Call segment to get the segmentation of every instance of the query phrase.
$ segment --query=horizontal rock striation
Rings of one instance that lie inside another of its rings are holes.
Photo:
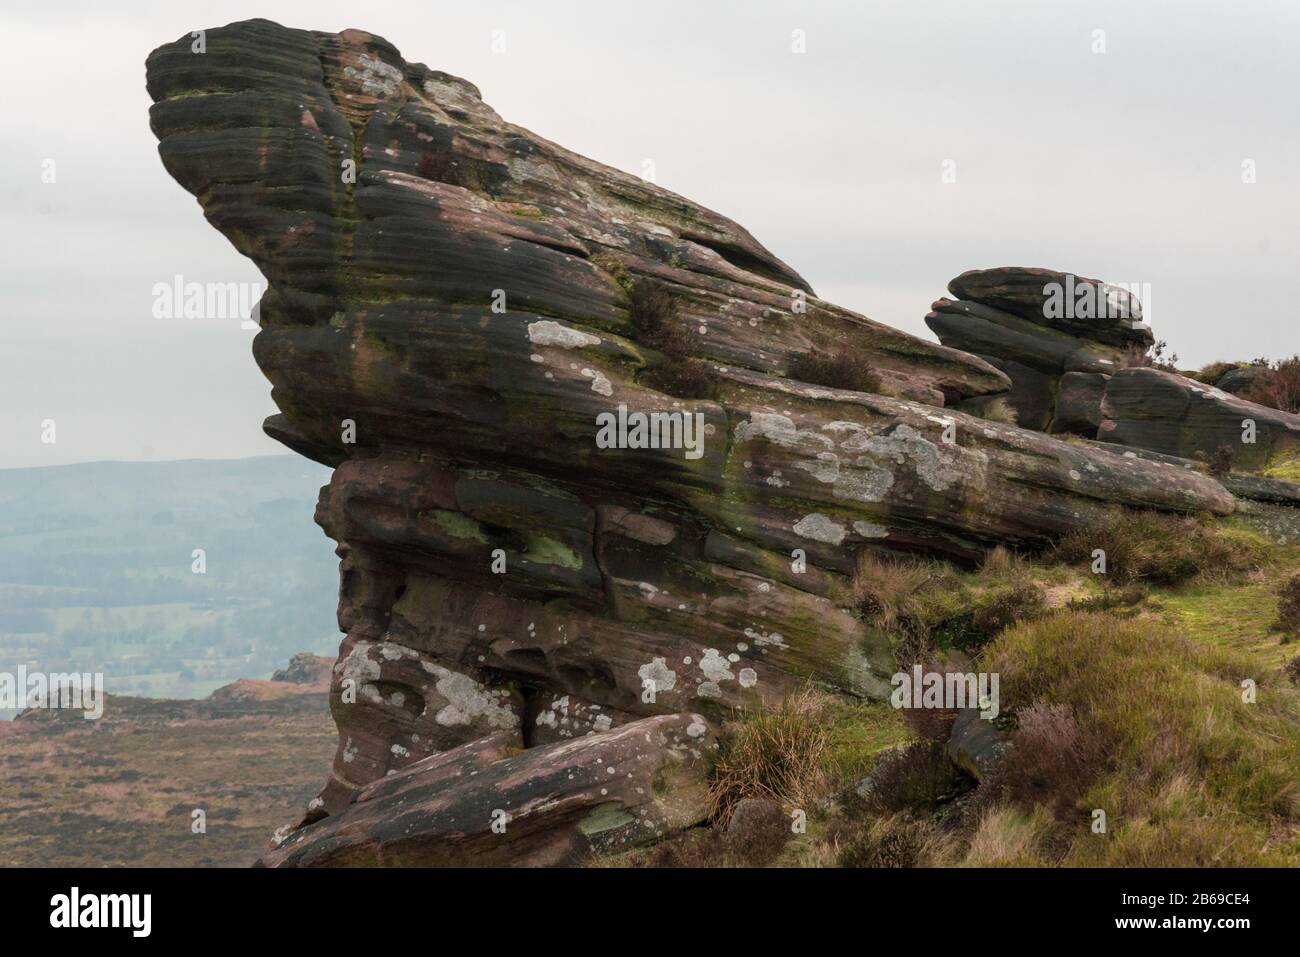
[[[346,812],[312,823],[291,835],[260,861],[268,866],[554,866],[575,864],[594,851],[614,851],[656,840],[705,818],[711,802],[705,773],[717,744],[706,722],[698,715],[670,715],[644,719],[611,732],[514,753],[505,736],[489,736],[427,758],[360,790]]]
[[[1210,457],[1224,448],[1234,468],[1259,469],[1267,467],[1275,458],[1296,454],[1300,447],[1300,416],[1261,405],[1181,375],[1151,368],[1134,368],[1119,373],[1108,381],[1101,405],[1102,417],[1098,437],[1106,442],[1139,447],[1186,458]]]
[[[1110,504],[1228,513],[1234,499],[1209,476],[984,421],[950,406],[1009,388],[1006,374],[964,351],[921,341],[815,297],[804,280],[731,221],[665,190],[572,153],[498,117],[469,82],[405,61],[387,41],[363,32],[317,33],[255,20],[209,31],[201,55],[186,38],[153,51],[147,65],[152,124],[166,169],[198,199],[207,218],[268,277],[254,353],[280,410],[264,427],[289,447],[336,468],[316,519],[339,546],[341,647],[330,698],[341,741],[329,782],[306,819],[311,848],[292,838],[268,862],[496,860],[484,803],[505,792],[549,809],[529,819],[558,822],[556,838],[530,838],[528,860],[564,862],[587,847],[573,833],[616,832],[653,800],[636,789],[667,775],[681,730],[779,700],[810,680],[846,696],[884,696],[894,667],[887,642],[844,608],[847,581],[862,548],[887,548],[975,559],[995,543],[1036,547],[1097,522]],[[607,749],[638,768],[600,803],[589,781],[539,777],[559,758],[593,761]],[[849,355],[868,393],[805,381]],[[687,826],[707,813],[695,798],[655,817],[661,828]]]

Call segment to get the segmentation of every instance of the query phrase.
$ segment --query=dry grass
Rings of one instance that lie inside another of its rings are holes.
[[[1005,397],[997,397],[992,399],[982,400],[971,400],[958,407],[963,410],[988,421],[1015,427],[1018,423],[1018,413]]]
[[[905,669],[918,662],[929,664],[938,652],[951,648],[975,652],[1008,625],[1046,613],[1046,596],[1031,567],[1023,558],[1001,547],[991,550],[975,574],[962,576],[946,563],[899,558],[868,551],[861,554],[849,591],[849,601],[871,626],[895,637],[897,664]]]
[[[1274,629],[1283,633],[1283,643],[1300,638],[1300,574],[1292,576],[1279,590],[1278,617]]]
[[[1027,811],[1012,807],[998,807],[987,812],[980,820],[970,840],[962,865],[970,867],[1011,866],[1041,866],[1044,841],[1052,822],[1050,816],[1038,809]]]
[[[808,688],[785,699],[777,708],[747,718],[732,725],[711,784],[712,816],[723,827],[727,824],[736,805],[745,798],[770,798],[785,806],[809,810],[827,796],[830,783],[822,761],[831,740],[827,720],[833,703],[822,693]]]
[[[1218,361],[1207,364],[1197,371],[1193,378],[1200,382],[1213,386],[1229,372],[1247,365],[1243,362]]]
[[[916,627],[922,614],[919,596],[924,589],[951,576],[947,567],[937,563],[923,562],[867,551],[860,555],[850,589],[850,600],[874,626],[884,631],[907,631]]]
[[[1094,752],[1104,756],[1104,767],[1094,781],[1080,770],[1077,779],[1059,783],[1060,793],[1076,810],[1056,837],[1065,843],[1064,864],[1163,866],[1256,865],[1294,861],[1300,842],[1300,695],[1282,685],[1270,686],[1267,672],[1221,649],[1201,646],[1160,625],[1098,613],[1065,612],[1008,630],[989,648],[984,668],[1001,674],[1002,710],[1022,715],[1038,704],[1068,708],[1080,734],[1096,742]],[[1110,825],[1105,836],[1090,833],[1087,814],[1094,808],[1105,810]],[[1248,676],[1260,686],[1256,702],[1244,702],[1240,682]]]
[[[841,868],[909,868],[942,865],[951,855],[951,840],[928,818],[910,813],[897,813],[844,824],[828,833],[827,842],[834,849],[836,862]]]

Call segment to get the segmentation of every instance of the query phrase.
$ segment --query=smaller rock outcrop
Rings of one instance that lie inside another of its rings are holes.
[[[1242,395],[1269,373],[1269,369],[1266,365],[1258,364],[1252,364],[1231,369],[1226,372],[1214,383],[1216,388],[1234,395]]]
[[[1013,384],[1005,399],[1016,412],[1019,426],[1042,431],[1078,433],[1093,438],[1100,420],[1099,404],[1104,378],[1122,368],[1126,348],[1145,349],[1153,343],[1152,331],[1142,320],[1142,304],[1131,292],[1116,285],[1052,270],[1020,267],[1003,267],[965,272],[951,281],[947,287],[956,300],[942,298],[933,303],[925,322],[943,344],[975,354],[1006,374]]]
[[[1212,456],[1225,447],[1230,451],[1232,467],[1239,469],[1266,468],[1272,459],[1300,447],[1300,416],[1257,404],[1179,374],[1148,368],[1122,370],[1108,381],[1102,401],[1102,418],[1097,437],[1109,443],[1138,447],[1185,458]]]
[[[982,718],[977,708],[959,710],[945,751],[952,763],[981,783],[988,780],[1002,753],[1009,745],[1007,739],[991,721]]]

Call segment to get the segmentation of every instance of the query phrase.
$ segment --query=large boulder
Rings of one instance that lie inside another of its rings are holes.
[[[1139,447],[1185,458],[1201,458],[1217,455],[1220,449],[1227,449],[1235,468],[1263,469],[1277,456],[1291,454],[1300,446],[1300,416],[1263,406],[1178,374],[1149,368],[1134,368],[1118,373],[1108,381],[1102,403],[1102,418],[1097,437],[1109,443]]]
[[[613,851],[647,843],[705,820],[711,808],[707,771],[717,744],[712,730],[702,716],[685,714],[643,719],[610,732],[516,752],[505,738],[490,736],[429,757],[361,789],[340,811],[292,833],[260,861],[266,866],[546,866],[575,864],[595,851]]]
[[[506,845],[477,830],[500,796],[569,793],[547,764],[593,754],[627,763],[646,727],[663,740],[636,759],[643,776],[682,766],[663,751],[696,714],[721,721],[740,709],[768,707],[809,682],[853,698],[886,696],[894,667],[889,645],[844,606],[859,552],[894,548],[975,561],[996,544],[1038,547],[1095,525],[1112,504],[1226,514],[1235,500],[1212,478],[974,418],[950,406],[1007,392],[1008,375],[963,350],[931,344],[816,298],[807,283],[735,222],[501,120],[471,83],[405,60],[388,41],[358,30],[337,34],[287,29],[261,19],[206,31],[206,53],[192,53],[190,36],[153,51],[146,65],[160,155],[170,173],[199,199],[208,220],[254,260],[269,283],[253,351],[280,410],[265,431],[303,454],[337,467],[322,490],[316,520],[339,543],[340,629],[347,633],[332,675],[331,706],[341,737],[330,781],[306,818],[311,845],[292,839],[273,859],[386,861],[507,860]],[[621,809],[605,810],[580,774],[561,808],[529,819],[558,828],[555,841],[529,836],[530,862],[568,860],[588,844],[574,838],[566,807],[590,830],[631,833],[624,818],[646,808],[622,794]],[[448,790],[431,782],[485,742],[522,751]],[[807,381],[847,355],[857,390]],[[694,797],[685,810],[654,819],[683,825],[701,813]]]
[[[1150,346],[1154,341],[1150,328],[1144,323],[1141,303],[1130,290],[1103,281],[1049,269],[1026,267],[998,267],[966,271],[949,282],[948,291],[957,298],[983,304],[1040,325],[1058,329],[1083,339],[1122,348],[1131,344]]]

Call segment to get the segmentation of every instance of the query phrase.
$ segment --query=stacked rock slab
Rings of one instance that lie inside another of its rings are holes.
[[[564,862],[592,847],[643,840],[702,819],[708,806],[699,796],[714,724],[737,709],[771,705],[810,680],[843,696],[884,696],[894,667],[887,642],[844,608],[845,587],[861,549],[892,548],[974,560],[995,543],[1037,546],[1100,521],[1109,504],[1228,513],[1234,499],[1210,477],[985,421],[944,406],[1008,389],[1007,376],[973,355],[906,335],[815,297],[805,281],[734,223],[675,194],[572,153],[498,117],[469,82],[405,61],[391,44],[369,33],[294,31],[260,19],[206,31],[206,52],[194,53],[190,36],[155,50],[146,63],[152,125],[166,169],[199,200],[206,217],[268,277],[254,353],[281,411],[264,425],[271,436],[336,470],[320,498],[316,520],[339,545],[341,646],[330,697],[340,743],[328,785],[273,863],[503,859],[505,839],[515,859]],[[787,378],[791,361],[808,352],[830,357],[846,347],[868,357],[888,396],[828,388]],[[633,314],[645,283],[671,297],[678,352],[655,350]],[[655,371],[690,361],[708,380],[707,398],[678,398],[656,389]],[[601,424],[653,413],[667,442],[649,444]],[[528,825],[489,832],[493,809]],[[618,788],[598,778],[621,772]]]
[[[1125,289],[1096,280],[1040,268],[1005,267],[969,271],[953,279],[947,287],[956,300],[944,298],[935,302],[925,321],[944,344],[976,354],[1007,374],[1013,383],[1005,399],[1016,411],[1019,425],[1026,428],[1094,437],[1100,422],[1100,401],[1108,376],[1121,369],[1124,350],[1132,345],[1144,349],[1154,342],[1150,328],[1141,321],[1141,303]],[[977,407],[988,399],[975,399],[970,405]]]

